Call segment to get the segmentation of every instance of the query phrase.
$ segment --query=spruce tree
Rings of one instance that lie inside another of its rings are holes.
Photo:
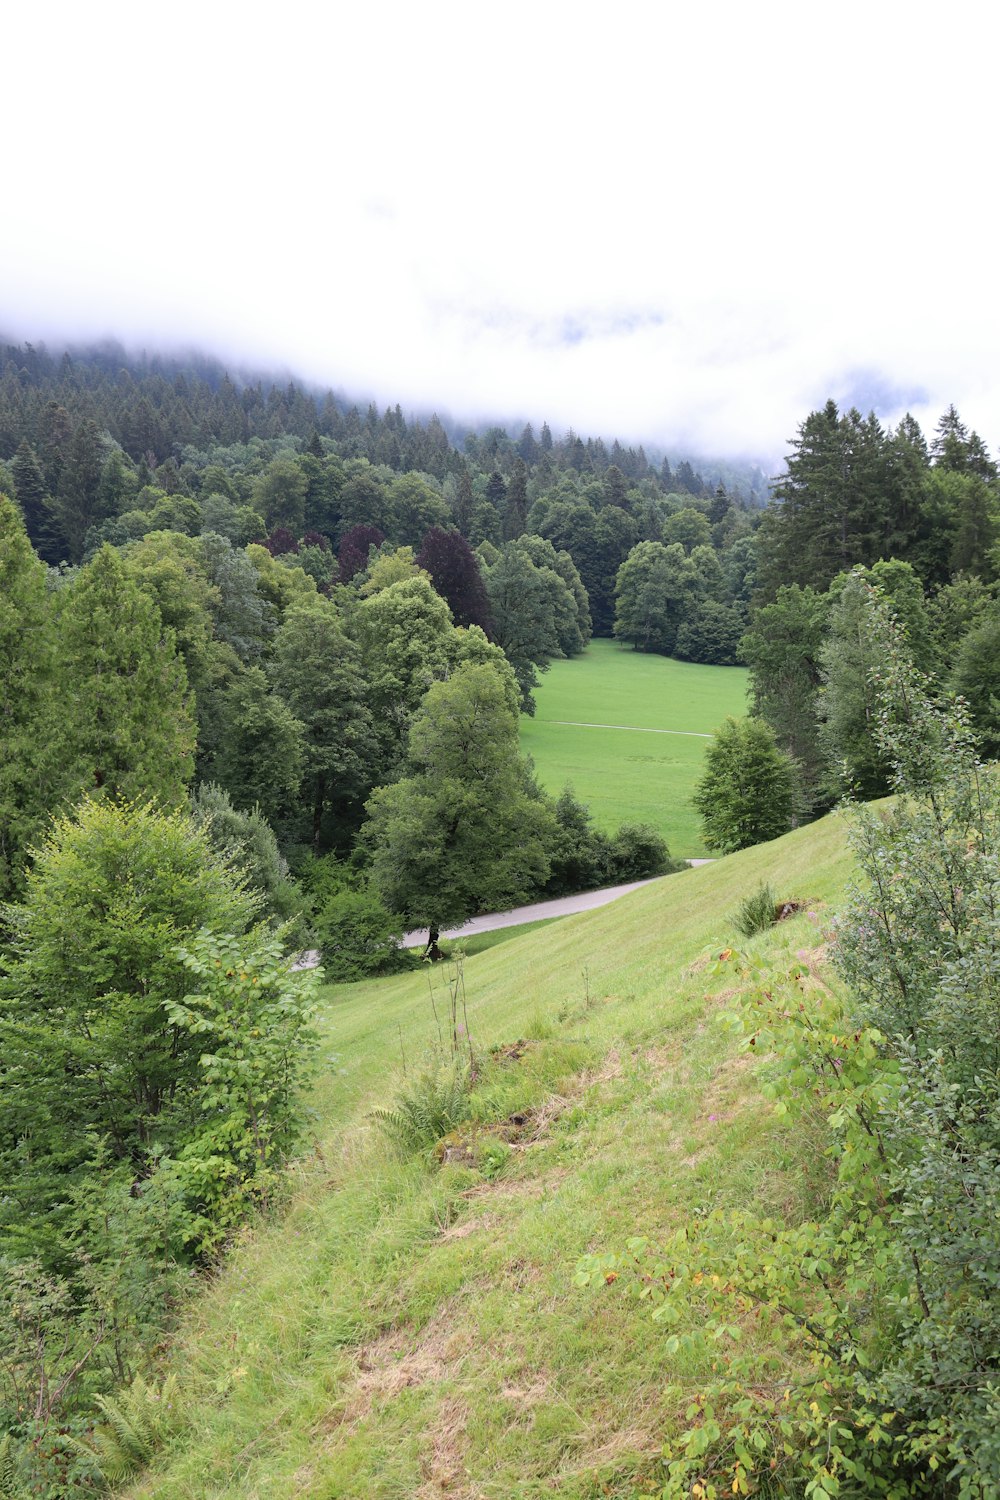
[[[519,456],[515,461],[512,475],[506,492],[503,526],[503,535],[505,540],[515,540],[524,533],[528,505],[527,496],[527,470],[524,462]]]
[[[11,466],[15,496],[21,511],[29,538],[37,545],[43,536],[47,512],[46,505],[47,492],[45,478],[34,451],[25,439],[21,440]]]
[[[173,632],[164,628],[157,606],[128,576],[115,549],[105,545],[68,591],[59,618],[60,690],[67,769],[80,791],[144,799],[152,798],[167,806],[180,805],[192,775],[195,737],[184,666],[177,653]]]
[[[4,747],[0,762],[0,897],[7,897],[21,888],[28,847],[37,839],[50,809],[56,760],[52,709],[53,651],[51,612],[45,584],[45,569],[32,550],[16,505],[0,494],[0,743]]]

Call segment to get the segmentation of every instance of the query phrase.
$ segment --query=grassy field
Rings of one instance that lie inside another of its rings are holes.
[[[440,1166],[426,1155],[398,1153],[372,1118],[372,1109],[392,1105],[405,1063],[410,1078],[435,1034],[428,984],[433,980],[442,1010],[447,968],[324,991],[322,1071],[315,1094],[315,1141],[294,1177],[287,1209],[241,1241],[188,1311],[165,1366],[179,1372],[182,1422],[174,1443],[131,1494],[161,1500],[285,1500],[544,1500],[627,1500],[656,1490],[658,1448],[688,1399],[664,1394],[670,1383],[695,1391],[707,1373],[690,1354],[668,1358],[647,1306],[608,1288],[576,1288],[573,1269],[584,1252],[618,1248],[635,1232],[657,1236],[708,1206],[753,1205],[792,1221],[809,1199],[803,1174],[823,1172],[821,1149],[773,1115],[752,1065],[720,1021],[733,996],[709,970],[710,956],[735,938],[730,914],[761,878],[810,907],[751,945],[764,963],[818,945],[849,868],[842,820],[832,817],[773,843],[654,883],[608,906],[509,937],[465,962],[469,1029],[486,1064],[472,1101],[493,1157]],[[764,1345],[782,1335],[758,1324],[747,1337]]]
[[[649,822],[666,837],[672,853],[681,858],[705,855],[698,818],[690,799],[700,776],[707,738],[727,716],[746,712],[746,669],[702,666],[635,652],[613,641],[595,639],[581,657],[552,663],[536,693],[536,715],[521,720],[521,748],[533,757],[542,787],[557,795],[568,782],[578,797],[590,806],[597,826],[611,832],[623,821]],[[635,729],[580,727],[594,724],[674,732],[638,734]]]

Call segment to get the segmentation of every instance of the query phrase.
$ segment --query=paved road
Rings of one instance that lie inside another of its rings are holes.
[[[484,915],[472,919],[461,927],[445,930],[439,935],[445,940],[567,915],[603,906],[653,881],[643,880],[533,904],[505,912]],[[428,938],[427,928],[403,934],[403,947],[425,946]],[[702,865],[712,861],[701,859],[688,861],[692,865]]]
[[[654,882],[650,879],[532,904],[501,913],[488,914],[474,918],[462,926],[442,931],[441,938],[450,939],[572,914],[601,907],[636,889]],[[320,963],[319,950],[305,950],[291,967],[295,970],[314,968]],[[402,946],[408,948],[425,946],[428,938],[427,928],[409,932],[403,935]],[[714,862],[708,859],[693,859],[688,861],[689,866],[699,866]]]

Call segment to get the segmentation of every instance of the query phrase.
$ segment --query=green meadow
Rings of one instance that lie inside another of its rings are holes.
[[[667,839],[672,855],[684,858],[707,854],[691,798],[701,774],[707,739],[727,716],[746,713],[747,671],[742,668],[704,666],[636,652],[613,641],[595,638],[581,657],[553,662],[536,691],[536,714],[521,719],[521,749],[533,757],[540,784],[556,796],[568,782],[578,798],[590,806],[596,826],[610,833],[623,821],[650,823]]]
[[[465,959],[468,1028],[481,1061],[470,1124],[457,1133],[470,1149],[443,1166],[431,1151],[402,1150],[373,1118],[415,1074],[436,1033],[446,1007],[449,966],[322,991],[322,1063],[310,1142],[281,1208],[241,1237],[186,1311],[161,1370],[178,1372],[179,1428],[170,1445],[130,1494],[160,1500],[544,1500],[624,1500],[658,1492],[658,1454],[708,1373],[702,1354],[665,1352],[666,1335],[644,1304],[613,1287],[576,1286],[573,1272],[582,1254],[622,1248],[630,1234],[662,1235],[710,1207],[754,1207],[792,1222],[824,1187],[822,1143],[776,1116],[762,1090],[758,1068],[722,1022],[737,999],[712,959],[735,939],[731,913],[761,879],[808,908],[749,945],[760,962],[780,964],[808,948],[821,969],[823,933],[849,871],[842,818],[830,817],[775,842],[651,884],[604,908],[535,927]],[[752,1348],[781,1355],[783,1332],[765,1321],[749,1323],[744,1334]]]

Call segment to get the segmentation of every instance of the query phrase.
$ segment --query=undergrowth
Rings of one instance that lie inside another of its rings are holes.
[[[443,1056],[438,1052],[432,1052],[416,1072],[404,1079],[391,1105],[374,1108],[371,1116],[403,1151],[426,1151],[468,1118],[470,1113],[470,1065],[465,1059]]]
[[[761,884],[758,889],[743,900],[733,919],[734,924],[741,935],[749,938],[765,931],[776,923],[777,899],[770,884]]]

